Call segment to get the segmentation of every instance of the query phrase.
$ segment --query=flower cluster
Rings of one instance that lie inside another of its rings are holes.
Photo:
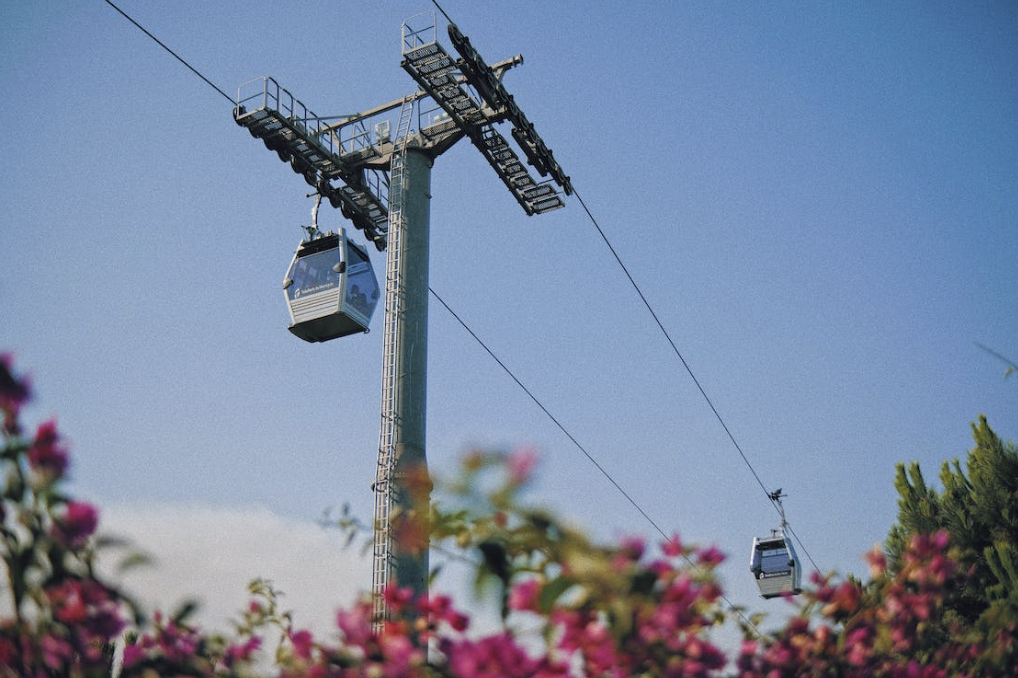
[[[912,678],[1013,675],[1018,658],[1018,594],[1006,598],[977,618],[953,614],[955,592],[969,575],[953,557],[948,533],[915,536],[893,573],[879,548],[869,554],[871,581],[818,576],[795,602],[799,613],[767,637],[747,622],[743,645],[731,664],[710,635],[727,618],[715,572],[724,557],[717,549],[686,545],[676,536],[653,548],[637,536],[603,546],[543,510],[527,508],[522,500],[537,463],[533,452],[470,454],[459,477],[443,485],[440,496],[454,507],[435,506],[402,534],[415,548],[427,543],[426,525],[431,545],[474,560],[477,586],[501,603],[502,625],[487,634],[471,628],[471,617],[449,597],[430,592],[416,599],[410,590],[393,586],[384,591],[386,618],[377,618],[375,601],[368,598],[337,612],[335,633],[326,639],[294,626],[269,583],[257,580],[251,584],[252,601],[231,635],[211,634],[187,624],[187,609],[171,616],[156,613],[148,623],[126,597],[94,573],[98,513],[92,505],[67,497],[60,489],[70,462],[67,448],[54,421],[43,422],[32,436],[23,436],[19,415],[32,394],[26,379],[15,375],[10,357],[0,355],[0,412],[3,424],[3,493],[0,497],[0,547],[12,604],[10,617],[0,616],[0,678],[150,678],[185,676],[199,678],[618,678],[633,676],[679,678],[821,676]],[[420,476],[418,486],[430,490],[430,478]]]
[[[712,573],[724,558],[715,548],[686,547],[674,536],[652,554],[642,537],[625,537],[616,545],[602,546],[543,511],[524,508],[521,497],[536,464],[530,450],[508,454],[476,453],[468,457],[463,475],[450,489],[457,504],[470,507],[469,513],[436,511],[432,517],[432,543],[450,542],[479,554],[478,579],[493,582],[504,601],[505,630],[496,636],[458,647],[449,643],[441,646],[455,675],[496,675],[486,667],[499,666],[504,675],[565,676],[569,675],[610,676],[647,675],[675,677],[719,676],[727,661],[720,649],[709,640],[709,631],[724,619],[717,605],[722,592]],[[526,644],[533,654],[516,655],[523,628],[532,636]],[[476,667],[477,673],[460,673],[463,666]],[[470,663],[459,658],[463,651],[469,651]],[[485,474],[503,477],[494,482]]]
[[[814,587],[804,593],[803,613],[792,619],[782,631],[764,643],[746,642],[738,659],[739,676],[746,678],[776,678],[802,675],[805,667],[810,675],[839,675],[847,678],[877,676],[893,678],[945,678],[949,676],[1012,676],[1018,655],[1014,617],[990,622],[993,632],[966,625],[946,604],[965,576],[949,554],[950,536],[945,532],[914,536],[904,556],[904,567],[892,574],[888,572],[886,558],[877,549],[868,555],[874,577],[866,586],[852,580],[836,584],[828,577],[814,577]],[[812,617],[807,612],[818,608],[819,614]]]
[[[0,356],[0,411],[3,423],[3,451],[0,461],[4,481],[0,504],[0,551],[6,570],[12,616],[0,619],[0,676],[108,676],[113,640],[122,632],[130,611],[118,591],[94,576],[90,541],[98,526],[98,514],[94,506],[67,498],[58,490],[69,464],[67,449],[54,421],[41,423],[32,438],[23,438],[19,414],[32,395],[26,379],[16,376],[10,356]]]

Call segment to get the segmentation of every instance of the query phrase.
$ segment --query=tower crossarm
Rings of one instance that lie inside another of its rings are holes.
[[[241,86],[233,114],[236,122],[247,129],[253,137],[260,139],[297,173],[301,175],[360,229],[381,250],[385,248],[388,225],[388,210],[380,190],[370,188],[365,181],[363,166],[343,160],[341,146],[324,119],[316,115],[271,77],[254,79]]]
[[[454,22],[448,25],[448,33],[453,46],[462,57],[458,65],[466,80],[478,93],[485,102],[513,125],[512,135],[524,151],[530,164],[534,166],[542,176],[550,176],[564,190],[567,195],[572,193],[572,186],[569,178],[555,160],[551,150],[537,133],[534,126],[515,102],[514,97],[508,93],[495,70],[487,65],[483,58],[472,45],[468,37],[462,33]]]
[[[453,122],[467,135],[489,163],[528,215],[544,213],[564,206],[564,201],[553,185],[536,181],[504,136],[495,129],[495,123],[503,119],[508,109],[504,106],[477,102],[463,86],[470,80],[470,73],[459,73],[459,65],[436,40],[408,43],[405,39],[402,66],[418,84],[450,117]],[[486,71],[495,82],[501,83],[494,71],[485,65]],[[533,154],[526,146],[522,146],[529,159]]]
[[[536,182],[505,138],[490,123],[471,129],[467,135],[500,177],[528,215],[544,213],[565,206],[562,198],[551,184],[547,182],[540,183]]]

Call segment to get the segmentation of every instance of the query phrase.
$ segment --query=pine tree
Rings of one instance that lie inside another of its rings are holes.
[[[989,426],[984,415],[972,425],[975,446],[968,454],[964,471],[957,458],[942,465],[940,476],[943,490],[939,492],[926,484],[918,463],[897,464],[895,483],[899,496],[899,522],[892,527],[885,544],[890,566],[894,571],[901,567],[901,557],[911,536],[945,530],[950,533],[952,547],[961,563],[970,569],[971,575],[955,601],[956,612],[972,621],[995,603],[1018,604],[1018,453],[1013,442],[1003,442]]]

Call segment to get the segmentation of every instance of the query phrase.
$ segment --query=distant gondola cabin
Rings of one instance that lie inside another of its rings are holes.
[[[797,594],[801,592],[801,567],[791,542],[782,531],[776,531],[771,537],[754,539],[751,557],[751,569],[762,597],[771,598],[789,594]]]
[[[345,231],[341,228],[339,233],[319,233],[299,245],[284,279],[284,292],[291,319],[288,329],[296,336],[308,342],[321,342],[348,335],[367,331],[380,295],[377,281],[365,249],[346,238]]]

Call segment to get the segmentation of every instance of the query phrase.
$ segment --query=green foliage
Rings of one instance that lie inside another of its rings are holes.
[[[966,584],[958,593],[953,603],[955,611],[971,621],[976,619],[993,604],[1008,600],[1015,602],[1018,591],[1018,457],[1014,443],[1001,441],[982,415],[972,428],[975,446],[968,454],[964,470],[958,459],[943,463],[940,474],[943,490],[938,492],[925,483],[918,463],[897,464],[895,483],[899,496],[899,522],[892,527],[885,543],[892,571],[901,567],[901,556],[912,536],[947,530],[952,536],[953,554],[970,574]]]
[[[886,544],[891,568],[896,569],[900,566],[901,556],[907,547],[910,537],[916,534],[928,534],[937,530],[942,524],[939,495],[927,485],[917,462],[907,465],[900,463],[896,464],[895,487],[899,495],[899,523],[892,527]]]

